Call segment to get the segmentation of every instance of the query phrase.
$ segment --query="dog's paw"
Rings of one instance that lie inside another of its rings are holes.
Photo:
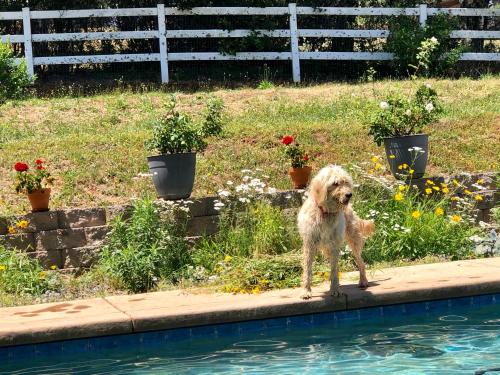
[[[330,295],[333,297],[337,298],[345,295],[339,290],[341,289],[333,289],[331,290],[330,291]]]
[[[312,292],[307,290],[303,292],[300,296],[301,299],[307,300],[312,298]]]
[[[364,289],[368,288],[369,284],[368,280],[364,279],[366,280],[360,280],[358,284],[358,287],[362,289]]]

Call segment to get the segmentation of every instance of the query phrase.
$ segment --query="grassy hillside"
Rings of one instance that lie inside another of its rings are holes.
[[[17,160],[31,161],[38,157],[44,159],[56,178],[52,207],[109,205],[127,202],[130,198],[154,193],[150,179],[137,175],[147,171],[146,159],[147,153],[143,146],[150,133],[150,122],[161,114],[168,94],[159,91],[143,93],[117,92],[89,97],[42,98],[8,103],[0,108],[0,202],[0,213],[26,211],[27,198],[14,194],[12,187],[12,166]],[[263,90],[253,89],[221,90],[212,92],[178,93],[180,109],[194,113],[202,109],[204,99],[211,94],[224,98],[227,108],[227,137],[211,144],[204,154],[199,156],[194,196],[214,193],[227,179],[237,179],[241,169],[263,168],[270,177],[270,184],[278,188],[288,188],[287,166],[281,155],[280,139],[283,134],[295,134],[312,155],[317,154],[313,167],[318,168],[327,163],[359,163],[367,161],[374,154],[383,154],[383,149],[376,146],[367,134],[367,126],[372,111],[390,90],[408,91],[413,83],[406,81],[383,81],[372,84],[326,84],[308,87],[280,87]],[[426,129],[431,135],[430,174],[462,171],[481,171],[498,170],[500,150],[500,80],[499,76],[473,80],[430,80],[441,95],[445,110],[440,122]]]

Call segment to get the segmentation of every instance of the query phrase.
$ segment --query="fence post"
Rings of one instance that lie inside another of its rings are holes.
[[[296,83],[300,82],[301,78],[300,69],[300,60],[298,39],[297,24],[297,20],[296,3],[289,3],[289,9],[290,21],[289,19],[290,27],[291,48],[292,60],[292,65],[293,81]]]
[[[158,33],[159,43],[160,57],[161,73],[161,77],[162,83],[169,83],[168,60],[168,54],[166,32],[165,7],[164,4],[157,4],[158,18]]]
[[[26,59],[27,72],[30,78],[33,79],[34,75],[33,51],[32,44],[31,22],[30,17],[30,8],[26,7],[22,9],[23,23],[24,43],[25,61]]]
[[[425,27],[427,19],[427,4],[420,4],[419,7],[419,22],[421,27]]]

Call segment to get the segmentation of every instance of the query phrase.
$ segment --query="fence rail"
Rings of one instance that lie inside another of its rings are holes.
[[[1,42],[24,43],[24,55],[30,76],[34,74],[34,67],[42,65],[128,62],[142,62],[147,61],[160,62],[162,82],[169,82],[168,61],[288,60],[292,62],[293,82],[300,82],[300,60],[391,60],[395,57],[391,53],[381,52],[317,52],[300,50],[300,38],[326,37],[331,38],[386,38],[390,35],[388,30],[302,29],[297,28],[297,20],[299,16],[310,15],[333,16],[418,16],[420,24],[424,27],[428,17],[442,13],[462,17],[500,17],[500,9],[496,8],[429,8],[424,4],[414,8],[327,7],[298,7],[293,3],[286,7],[199,7],[188,10],[181,10],[177,8],[166,8],[161,4],[154,8],[104,9],[34,11],[24,7],[20,12],[0,12],[0,21],[18,20],[23,22],[23,35],[0,35]],[[147,53],[71,56],[33,56],[33,43],[48,42],[110,40],[132,40],[135,39],[159,39],[159,53]],[[213,52],[168,52],[168,40],[186,38],[240,38],[255,35],[290,39],[290,52],[241,52],[231,55]],[[129,17],[158,17],[158,30],[36,34],[31,34],[31,20],[86,18],[103,18]],[[244,29],[230,30],[167,30],[165,19],[169,16],[192,16],[194,15],[214,16],[229,15],[258,15],[273,16],[280,15],[289,17],[289,29],[273,30],[250,30]],[[460,39],[500,39],[500,30],[453,30],[450,37]],[[463,53],[460,59],[467,61],[500,61],[500,53]]]

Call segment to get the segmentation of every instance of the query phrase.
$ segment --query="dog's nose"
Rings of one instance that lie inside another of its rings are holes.
[[[345,194],[346,198],[349,199],[352,197],[352,193],[349,193]]]

